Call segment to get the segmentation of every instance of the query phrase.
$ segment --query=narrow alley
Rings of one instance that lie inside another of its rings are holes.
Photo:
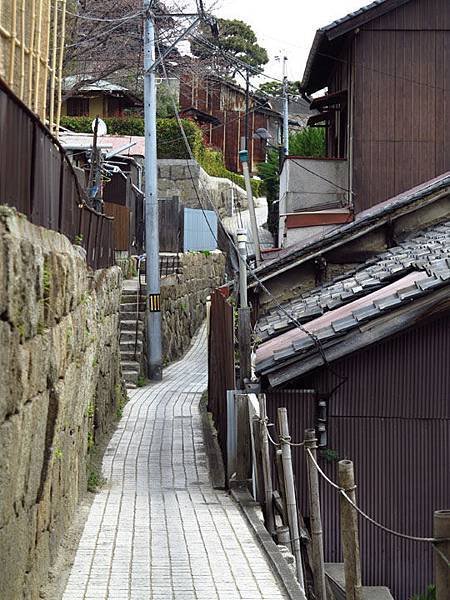
[[[63,598],[67,600],[126,600],[255,599],[277,600],[285,597],[260,548],[254,539],[240,510],[226,492],[212,489],[204,445],[199,402],[207,381],[207,348],[206,327],[202,326],[185,358],[165,369],[163,382],[132,390],[121,421],[106,451],[102,470],[108,481],[92,505]]]

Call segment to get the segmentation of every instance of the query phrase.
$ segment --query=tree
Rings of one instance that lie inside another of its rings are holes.
[[[271,96],[282,96],[283,92],[283,86],[282,82],[274,81],[263,82],[258,88],[263,92]],[[300,93],[300,81],[288,81],[288,94],[292,96],[298,96]]]
[[[232,60],[225,58],[223,51],[231,57],[250,65],[257,70],[267,63],[269,59],[266,50],[258,44],[256,35],[251,27],[243,21],[235,19],[217,19],[218,33],[217,37],[207,24],[200,26],[200,35],[192,35],[191,49],[193,54],[201,60],[211,61],[213,52],[215,61],[214,67],[223,75],[234,76],[238,69]]]

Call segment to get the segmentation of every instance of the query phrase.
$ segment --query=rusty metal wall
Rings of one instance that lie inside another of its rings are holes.
[[[428,537],[432,535],[433,510],[450,507],[450,479],[447,474],[450,451],[450,316],[423,325],[383,343],[368,348],[333,364],[333,370],[347,379],[328,402],[328,449],[336,452],[337,458],[354,460],[358,502],[363,510],[387,527],[409,534]],[[387,585],[397,600],[408,600],[413,595],[424,591],[433,580],[433,553],[429,544],[406,541],[389,535],[360,519],[360,531],[363,583],[367,585]],[[268,407],[272,418],[274,407],[284,402],[288,410],[292,439],[302,441],[304,429],[314,424],[313,400],[306,401],[301,393],[292,390],[268,393]],[[338,499],[334,490],[321,481],[322,504],[325,538],[325,557],[328,562],[341,561],[338,509]],[[302,449],[293,448],[294,467],[302,511],[307,515],[305,464]],[[339,380],[324,369],[301,381],[304,386],[324,393],[333,389]],[[333,480],[337,480],[336,460],[328,453],[320,459],[321,466]]]
[[[0,78],[0,202],[13,207],[27,216],[32,223],[63,233],[72,241],[83,245],[86,250],[88,264],[94,268],[103,268],[113,264],[112,229],[112,219],[91,209],[86,203],[85,196],[74,171],[63,148],[38,119],[9,89]]]
[[[234,329],[233,306],[228,303],[220,291],[216,289],[211,294],[210,322],[208,348],[208,409],[212,414],[218,434],[218,439],[224,461],[226,461],[227,451],[227,391],[236,389],[234,354]]]

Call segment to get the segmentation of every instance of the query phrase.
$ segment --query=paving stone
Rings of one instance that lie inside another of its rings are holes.
[[[164,381],[129,391],[130,400],[124,408],[124,414],[104,456],[103,473],[109,482],[95,497],[82,537],[63,600],[170,600],[267,599],[280,600],[287,597],[265,559],[265,555],[253,537],[239,508],[226,492],[213,489],[209,477],[199,405],[200,397],[207,385],[206,327],[203,327],[186,356],[164,370]]]

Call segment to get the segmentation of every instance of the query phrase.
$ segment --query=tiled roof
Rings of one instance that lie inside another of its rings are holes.
[[[347,224],[337,226],[331,229],[324,234],[312,236],[305,241],[281,250],[276,259],[266,262],[256,270],[259,279],[263,281],[277,275],[280,270],[284,270],[305,261],[326,251],[331,244],[341,245],[364,234],[368,227],[380,226],[389,219],[395,218],[395,213],[419,201],[424,201],[429,197],[435,197],[436,193],[441,193],[450,187],[450,171],[378,204],[356,215],[355,220]],[[256,286],[256,281],[250,284]]]
[[[347,276],[342,277],[282,306],[286,311],[301,323],[308,323],[305,328],[320,341],[324,342],[347,333],[364,321],[369,321],[438,289],[444,285],[450,285],[450,220],[410,236],[401,244],[381,254]],[[284,312],[278,308],[258,322],[257,335],[263,342],[257,350],[257,372],[263,372],[314,347],[317,342],[288,319]]]

